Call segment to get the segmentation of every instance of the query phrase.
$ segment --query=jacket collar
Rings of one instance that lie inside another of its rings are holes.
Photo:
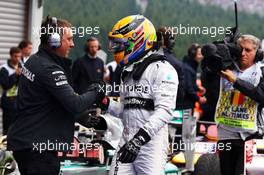
[[[88,53],[86,54],[89,59],[93,59],[93,60],[97,59],[97,56],[93,57]]]
[[[70,67],[72,63],[72,60],[67,58],[58,56],[56,53],[49,49],[44,47],[40,47],[39,52],[42,53],[43,53],[49,56],[49,60],[50,59],[56,63],[63,67],[68,66],[66,67]]]
[[[8,59],[7,62],[7,64],[10,68],[15,69],[15,66],[12,64],[10,59]]]

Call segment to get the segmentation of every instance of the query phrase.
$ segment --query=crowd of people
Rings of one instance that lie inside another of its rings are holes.
[[[109,44],[109,51],[113,53],[114,61],[107,64],[99,55],[100,43],[96,37],[87,38],[84,55],[73,62],[68,58],[70,50],[74,47],[73,37],[70,22],[52,17],[47,17],[42,24],[43,29],[49,26],[63,30],[63,34],[59,33],[42,33],[39,49],[35,54],[31,55],[32,43],[26,40],[20,42],[17,47],[10,48],[10,59],[0,67],[0,84],[2,88],[1,106],[3,113],[3,134],[8,136],[8,149],[12,150],[20,171],[21,175],[31,175],[58,174],[60,170],[60,165],[57,151],[69,151],[61,149],[47,150],[42,153],[32,149],[35,144],[51,142],[71,144],[73,139],[74,125],[75,121],[89,121],[86,110],[95,106],[106,110],[123,121],[124,131],[112,163],[110,174],[163,174],[167,156],[168,136],[168,124],[172,118],[173,109],[179,110],[190,111],[190,116],[183,119],[182,137],[184,142],[189,142],[197,136],[189,133],[190,127],[196,127],[197,119],[194,115],[195,103],[200,103],[203,113],[198,120],[216,121],[218,128],[218,142],[224,144],[231,143],[231,151],[223,150],[219,152],[221,171],[223,175],[238,174],[243,174],[244,168],[244,145],[246,140],[264,135],[261,127],[264,123],[262,111],[264,103],[263,80],[263,55],[260,51],[260,40],[252,35],[241,35],[237,42],[241,49],[241,57],[237,62],[239,69],[226,69],[216,73],[206,71],[203,64],[202,45],[195,43],[191,43],[183,59],[176,58],[173,49],[175,45],[176,38],[167,27],[161,27],[156,30],[151,21],[140,15],[132,15],[119,20],[108,34]],[[197,85],[197,79],[198,69],[201,64],[202,87]],[[106,83],[112,85],[113,92],[106,93],[101,89]],[[114,91],[117,85],[125,85],[129,87],[118,92]],[[193,171],[194,167],[192,163],[186,166],[188,170]],[[116,96],[120,97],[119,102],[107,97]],[[248,118],[239,117],[243,111]],[[141,87],[142,91],[136,91],[136,87]]]
[[[1,106],[3,114],[2,117],[2,126],[3,130],[2,131],[3,135],[6,135],[9,127],[14,120],[16,115],[17,110],[16,103],[16,99],[18,88],[18,81],[21,73],[21,69],[22,67],[28,59],[31,53],[32,49],[32,44],[29,40],[24,40],[19,43],[17,47],[11,47],[9,53],[10,57],[5,64],[1,65],[0,70],[0,83],[3,92],[1,98]]]

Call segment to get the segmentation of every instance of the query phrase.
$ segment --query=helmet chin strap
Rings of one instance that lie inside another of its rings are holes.
[[[123,64],[123,65],[128,66],[132,64],[141,60],[142,60],[143,56],[144,58],[146,54],[147,55],[151,50],[150,48],[149,50],[147,50],[143,52],[137,56],[136,57],[135,59],[132,59],[132,61],[129,61],[129,57],[131,54],[128,55],[127,60],[128,58],[128,63],[127,64]]]
[[[124,65],[128,64],[128,59],[131,54],[132,53],[125,55],[124,60],[123,58]]]

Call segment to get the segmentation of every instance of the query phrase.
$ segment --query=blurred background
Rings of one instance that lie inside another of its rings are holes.
[[[75,26],[91,27],[92,28],[99,27],[99,34],[95,35],[100,40],[103,50],[107,51],[107,34],[118,20],[125,16],[133,14],[142,14],[151,20],[155,27],[157,28],[163,25],[174,27],[174,26],[179,27],[180,23],[183,26],[216,27],[220,26],[225,28],[228,27],[233,27],[235,24],[235,17],[233,1],[231,0],[148,0],[95,0],[79,0],[73,1],[55,0],[44,0],[44,16],[49,15],[68,19]],[[239,18],[239,27],[242,33],[250,33],[264,39],[264,5],[262,0],[238,0]],[[200,34],[190,34],[188,35],[180,35],[176,36],[176,42],[175,53],[178,58],[182,58],[190,44],[195,42],[200,43],[204,43],[211,42],[217,39],[222,39],[224,35],[218,35],[212,38],[212,35]],[[83,54],[83,46],[88,36],[81,37],[75,34],[75,43],[76,47],[72,51],[71,55],[73,59],[77,58]],[[112,60],[112,56],[108,54],[108,62]]]

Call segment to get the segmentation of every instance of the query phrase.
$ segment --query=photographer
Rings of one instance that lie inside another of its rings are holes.
[[[264,87],[263,74],[262,70],[264,66],[262,62],[257,62],[262,60],[263,56],[259,53],[260,41],[259,39],[252,35],[241,35],[237,42],[242,50],[241,56],[238,60],[238,66],[240,70],[236,69],[231,70],[227,69],[221,70],[220,93],[216,110],[215,119],[218,124],[218,144],[231,146],[231,150],[219,150],[220,163],[222,175],[240,175],[244,173],[244,147],[245,141],[254,138],[262,133],[260,125],[261,127],[263,125],[262,110],[264,103]],[[228,52],[226,56],[230,55]]]
[[[99,85],[96,85],[87,92],[82,95],[75,93],[71,86],[71,73],[70,69],[71,61],[68,57],[69,52],[74,46],[71,24],[65,20],[57,20],[56,18],[48,16],[46,20],[42,23],[41,29],[41,43],[38,52],[30,57],[30,59],[24,64],[19,82],[17,102],[18,106],[18,114],[14,123],[9,129],[7,139],[7,149],[13,151],[21,175],[58,175],[60,171],[60,162],[56,151],[68,151],[72,141],[73,141],[75,116],[81,113],[92,106],[97,100],[101,100],[105,95],[99,92]]]

